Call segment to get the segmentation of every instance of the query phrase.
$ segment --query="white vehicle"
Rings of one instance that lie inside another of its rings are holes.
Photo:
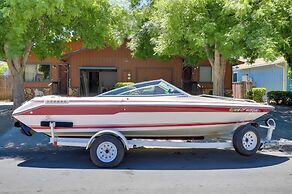
[[[13,112],[13,116],[18,120],[23,133],[31,135],[35,132],[45,133],[50,136],[53,143],[63,145],[83,146],[91,149],[91,159],[97,165],[103,167],[110,167],[118,165],[122,160],[125,150],[134,147],[145,146],[172,147],[173,143],[177,142],[169,139],[184,140],[205,139],[216,139],[233,133],[233,146],[238,153],[248,156],[256,153],[261,144],[260,138],[256,128],[257,124],[252,121],[275,109],[271,106],[261,104],[251,101],[213,96],[193,96],[179,89],[163,80],[154,80],[130,85],[107,92],[95,97],[69,97],[51,96],[37,97],[27,102]],[[201,144],[205,146],[195,146],[191,143],[177,144],[175,147],[204,147],[211,144]],[[156,141],[150,141],[145,139],[156,139]],[[227,143],[220,146],[226,147]]]

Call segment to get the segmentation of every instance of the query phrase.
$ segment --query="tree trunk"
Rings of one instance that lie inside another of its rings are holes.
[[[19,56],[13,56],[10,52],[9,44],[4,44],[4,49],[8,66],[10,71],[13,78],[13,95],[14,109],[18,108],[25,101],[24,88],[24,73],[25,65],[33,45],[34,44],[30,41],[29,40],[23,52],[23,55]]]
[[[226,62],[224,59],[224,57],[217,51],[219,50],[215,50],[214,59],[214,63],[212,69],[213,90],[213,95],[222,96],[224,96],[224,82],[225,78]]]
[[[213,91],[213,95],[222,96],[224,96],[224,82],[225,78],[226,62],[223,56],[218,50],[216,43],[215,45],[215,49],[214,54],[211,54],[210,50],[207,44],[205,47],[206,53],[209,61],[212,67],[212,73]]]
[[[18,72],[14,75],[12,75],[13,77],[13,95],[14,109],[18,107],[25,101],[24,88],[24,71],[20,71],[22,72]]]

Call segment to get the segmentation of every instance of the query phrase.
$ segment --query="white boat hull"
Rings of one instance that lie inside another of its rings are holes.
[[[243,111],[238,110],[238,105],[230,104],[196,104],[183,101],[161,102],[110,102],[100,102],[98,101],[88,104],[73,100],[65,104],[43,103],[37,104],[31,109],[14,115],[15,118],[29,127],[34,131],[44,133],[50,136],[50,128],[47,126],[40,126],[41,121],[72,122],[74,126],[69,128],[61,127],[56,127],[55,132],[56,136],[63,137],[90,137],[99,131],[107,129],[115,130],[120,132],[127,137],[139,138],[140,137],[158,138],[179,137],[195,137],[202,136],[206,138],[210,138],[219,137],[230,133],[240,126],[246,124],[268,112],[260,111],[255,107],[246,106],[242,105],[240,106]],[[87,114],[82,110],[88,109]],[[104,114],[102,111],[104,108]],[[33,102],[38,103],[38,101]],[[142,112],[144,110],[147,112]]]

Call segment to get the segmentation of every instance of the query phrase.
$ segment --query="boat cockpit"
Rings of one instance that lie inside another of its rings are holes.
[[[142,82],[134,84],[127,85],[123,87],[117,88],[107,92],[97,95],[102,97],[109,96],[136,96],[134,97],[143,96],[143,97],[150,96],[189,96],[191,95],[187,93],[167,82],[161,79],[157,80],[155,80]]]

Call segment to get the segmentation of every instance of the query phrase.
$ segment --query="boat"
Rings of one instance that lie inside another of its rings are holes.
[[[266,145],[292,144],[292,142],[276,142],[271,140],[272,133],[276,126],[275,122],[272,118],[265,120],[266,125],[260,125],[254,120],[274,110],[273,106],[257,103],[250,100],[237,99],[208,95],[193,96],[163,80],[159,79],[129,85],[111,90],[95,97],[72,97],[50,96],[36,97],[14,110],[13,116],[18,122],[14,125],[19,127],[24,134],[30,136],[37,132],[50,136],[50,143],[56,146],[76,146],[90,149],[90,157],[93,163],[99,167],[115,167],[122,161],[125,151],[131,148],[146,147],[171,148],[216,148],[225,149],[233,147],[237,153],[246,156],[250,156]],[[257,130],[258,126],[268,129],[266,140],[262,141]],[[225,136],[230,138],[231,133],[233,141],[227,140],[221,142],[220,138]]]
[[[161,79],[137,83],[114,89],[97,96],[91,97],[72,97],[50,96],[36,97],[14,110],[13,115],[24,134],[31,135],[35,132],[43,133],[51,137],[51,134],[49,122],[53,121],[57,123],[55,127],[55,136],[60,137],[91,137],[96,133],[102,130],[111,130],[120,132],[127,138],[176,138],[180,139],[187,138],[201,138],[205,139],[222,137],[228,135],[241,126],[254,122],[254,120],[272,111],[274,107],[249,100],[238,99],[208,95],[202,95],[194,96],[189,94],[169,83]]]

